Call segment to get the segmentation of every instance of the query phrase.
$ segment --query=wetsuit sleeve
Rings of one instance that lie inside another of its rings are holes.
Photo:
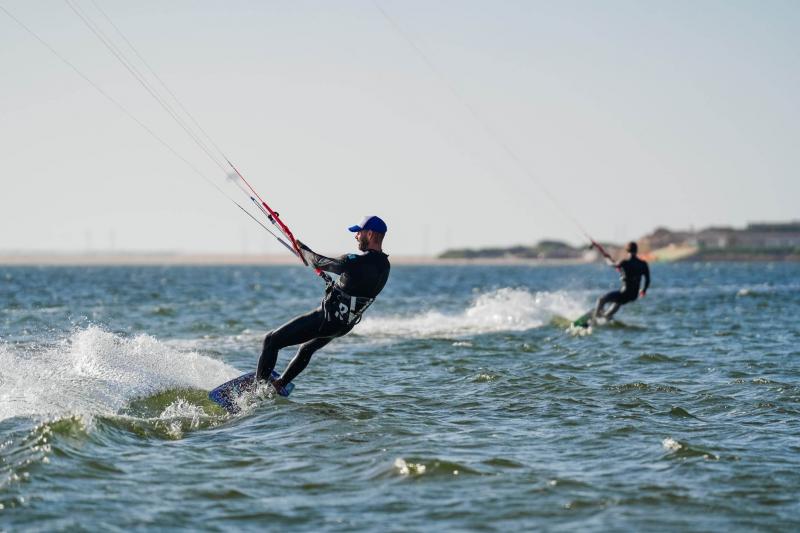
[[[644,262],[643,277],[644,275],[645,283],[644,287],[641,291],[645,292],[648,290],[650,283],[650,275],[648,263]]]
[[[298,246],[306,261],[314,267],[329,272],[340,275],[346,270],[347,260],[348,256],[336,259],[320,255],[308,248],[304,243],[297,241]]]

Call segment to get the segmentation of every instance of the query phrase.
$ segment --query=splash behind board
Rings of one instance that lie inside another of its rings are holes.
[[[217,387],[208,393],[208,397],[213,401],[231,413],[237,413],[240,409],[237,400],[241,395],[254,390],[256,386],[255,379],[255,372],[250,372],[225,383]],[[282,396],[288,396],[294,388],[294,384],[290,383],[277,393]],[[280,376],[273,370],[271,376],[271,380],[277,379]]]

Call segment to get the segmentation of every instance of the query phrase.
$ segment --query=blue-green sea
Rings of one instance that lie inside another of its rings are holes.
[[[0,531],[152,530],[267,531],[795,531],[800,523],[800,264],[653,264],[653,283],[647,297],[622,308],[615,322],[583,333],[567,328],[602,293],[617,286],[616,272],[604,266],[395,266],[386,289],[352,333],[317,352],[289,399],[271,397],[266,390],[237,416],[227,415],[206,399],[207,390],[255,367],[264,333],[319,304],[323,285],[309,270],[298,267],[0,267]],[[288,348],[280,354],[279,371],[294,353]]]

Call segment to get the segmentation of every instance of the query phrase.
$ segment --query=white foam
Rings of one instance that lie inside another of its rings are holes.
[[[577,326],[570,324],[565,331],[568,334],[575,337],[579,337],[588,336],[593,333],[593,327],[591,326],[587,327]]]
[[[523,289],[504,288],[478,295],[462,313],[446,314],[436,311],[428,311],[408,316],[380,317],[368,317],[357,327],[358,334],[376,336],[408,336],[421,338],[445,336],[458,336],[507,331],[521,331],[541,327],[557,316],[568,317],[577,317],[583,313],[587,305],[583,299],[564,291],[546,292],[533,292]]]
[[[178,439],[182,437],[185,431],[184,424],[190,429],[195,429],[199,426],[202,419],[208,417],[200,406],[194,405],[182,398],[178,398],[165,409],[161,414],[159,418],[164,421],[166,421],[168,434],[174,439]]]
[[[395,461],[393,466],[397,471],[400,475],[406,476],[413,475],[421,475],[425,473],[427,469],[426,465],[419,463],[414,463],[408,462],[402,458],[398,457]]]
[[[55,345],[26,350],[0,342],[0,420],[18,417],[114,414],[132,399],[171,388],[209,389],[240,374],[238,370],[222,362],[195,352],[184,352],[171,347],[148,335],[140,335],[130,338],[122,337],[93,326],[76,332]]]

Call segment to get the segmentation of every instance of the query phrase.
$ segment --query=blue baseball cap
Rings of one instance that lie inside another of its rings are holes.
[[[378,233],[386,233],[388,228],[385,222],[379,216],[365,216],[358,225],[355,225],[348,228],[349,232],[370,231],[374,231]]]

